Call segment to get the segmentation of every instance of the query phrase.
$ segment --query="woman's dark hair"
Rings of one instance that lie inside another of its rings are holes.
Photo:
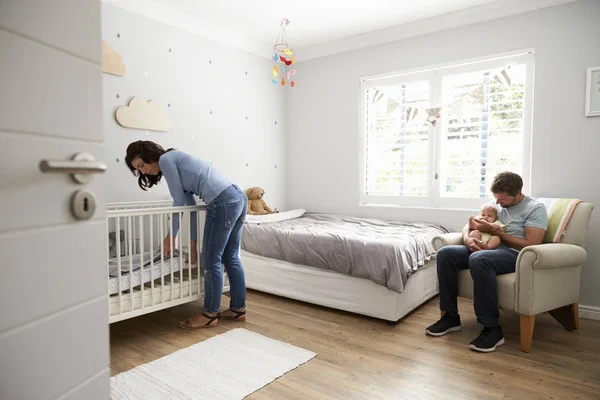
[[[506,193],[510,196],[514,197],[520,194],[523,186],[523,182],[521,177],[517,174],[512,172],[502,172],[496,175],[491,186],[491,192],[497,194],[502,193]]]
[[[132,142],[127,148],[125,160],[127,167],[132,171],[133,175],[138,177],[138,184],[143,191],[159,183],[162,177],[162,172],[159,172],[158,175],[149,175],[143,174],[134,167],[132,163],[135,158],[141,158],[144,163],[148,164],[158,162],[160,157],[167,152],[175,149],[170,148],[165,151],[159,144],[151,141],[140,141]]]

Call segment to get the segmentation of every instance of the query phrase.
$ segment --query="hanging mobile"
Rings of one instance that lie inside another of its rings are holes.
[[[280,25],[280,30],[273,48],[274,54],[272,58],[276,65],[273,67],[271,80],[274,85],[280,83],[282,87],[288,84],[292,87],[295,87],[296,83],[294,77],[296,70],[292,69],[288,70],[286,75],[286,70],[285,66],[289,66],[295,63],[295,58],[293,57],[294,51],[294,47],[287,42],[285,28],[291,22],[287,19],[282,19]],[[281,79],[279,79],[279,75],[281,75]]]

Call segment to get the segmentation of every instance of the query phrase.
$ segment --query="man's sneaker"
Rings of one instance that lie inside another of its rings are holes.
[[[462,329],[460,320],[460,316],[455,317],[445,314],[440,320],[426,328],[426,333],[433,336],[442,336],[450,332],[460,331]]]
[[[484,327],[479,336],[471,342],[469,347],[474,350],[482,352],[491,352],[495,351],[497,346],[502,346],[505,342],[502,330],[499,325],[495,327]]]

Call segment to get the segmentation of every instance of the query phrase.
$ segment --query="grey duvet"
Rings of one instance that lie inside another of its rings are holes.
[[[424,223],[406,223],[326,214],[308,213],[301,217],[280,222],[257,224],[245,224],[241,246],[243,250],[258,255],[302,265],[326,269],[353,276],[368,279],[398,293],[402,292],[410,275],[436,256],[431,241],[438,234],[448,233],[447,229],[439,225]]]

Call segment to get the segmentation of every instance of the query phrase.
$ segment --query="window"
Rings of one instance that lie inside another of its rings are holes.
[[[533,52],[523,52],[459,64],[440,66],[421,71],[362,79],[361,84],[362,119],[361,124],[361,203],[434,207],[467,208],[478,207],[491,196],[489,188],[493,177],[500,171],[514,171],[523,177],[526,191],[529,184],[529,174],[533,81]]]

